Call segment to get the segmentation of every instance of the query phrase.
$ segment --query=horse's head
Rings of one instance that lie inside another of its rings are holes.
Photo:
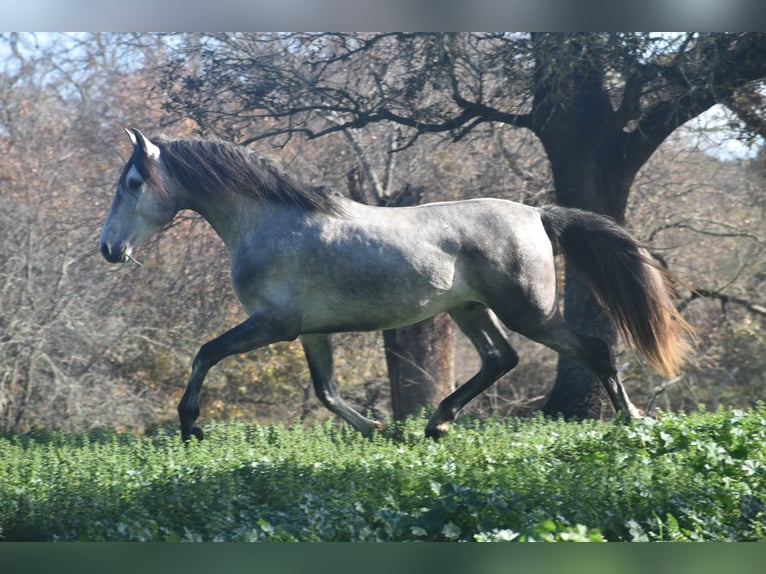
[[[162,179],[162,168],[159,148],[135,128],[125,129],[133,145],[133,152],[121,175],[115,195],[101,234],[100,243],[100,250],[106,260],[113,263],[125,262],[131,259],[132,249],[173,219],[176,209],[163,190],[159,189]]]

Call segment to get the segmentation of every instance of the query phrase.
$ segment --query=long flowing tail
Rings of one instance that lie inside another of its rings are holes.
[[[695,339],[694,330],[681,316],[670,300],[667,276],[653,261],[649,255],[628,232],[609,218],[581,210],[552,206],[540,208],[541,219],[550,239],[558,243],[569,261],[589,285],[597,299],[615,323],[629,346],[645,358],[661,374],[669,378],[675,374],[691,348],[690,339]]]

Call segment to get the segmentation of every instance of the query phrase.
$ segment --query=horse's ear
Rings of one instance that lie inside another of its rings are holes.
[[[130,140],[132,145],[135,146],[137,145],[137,140],[133,130],[135,129],[133,128],[124,128],[125,133],[127,134]]]
[[[126,128],[125,130],[134,146],[139,146],[144,154],[150,159],[157,160],[160,155],[160,149],[147,138],[136,128]]]

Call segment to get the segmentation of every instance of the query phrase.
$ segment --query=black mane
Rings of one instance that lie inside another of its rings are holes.
[[[153,142],[160,148],[160,154],[169,175],[185,188],[194,192],[213,193],[217,190],[224,190],[238,194],[247,195],[261,201],[270,201],[293,205],[312,211],[331,213],[340,213],[339,194],[333,189],[323,186],[312,186],[293,176],[282,172],[272,160],[243,146],[214,139],[187,139],[169,140],[159,138]],[[164,190],[166,185],[153,165],[140,153],[134,153],[133,161],[144,178],[150,181],[157,190]]]

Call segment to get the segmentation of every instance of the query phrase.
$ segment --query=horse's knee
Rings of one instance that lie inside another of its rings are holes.
[[[202,345],[195,356],[192,363],[192,369],[193,377],[195,373],[205,373],[213,367],[219,359],[217,349],[213,340]]]
[[[502,369],[504,374],[515,368],[519,362],[519,357],[515,350],[509,345],[504,349],[503,356]]]

